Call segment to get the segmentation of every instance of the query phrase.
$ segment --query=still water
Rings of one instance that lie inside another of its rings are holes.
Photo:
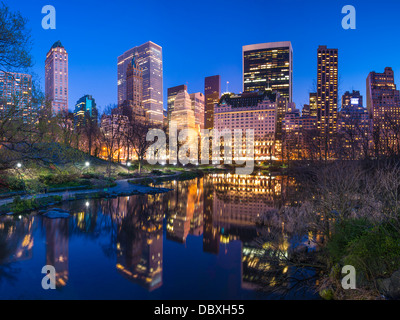
[[[287,202],[286,195],[291,186],[290,180],[282,177],[249,176],[245,178],[226,174],[216,174],[184,182],[169,182],[162,185],[174,190],[164,194],[123,197],[108,199],[67,202],[59,207],[72,213],[69,219],[49,219],[37,214],[10,217],[0,216],[0,299],[201,299],[310,299],[317,298],[309,282],[299,283],[287,280],[295,277],[297,270],[285,264],[284,256],[294,248],[308,239],[289,235],[283,225],[277,236],[269,237],[264,235],[271,232],[257,223],[261,217],[269,214]],[[41,272],[43,265],[53,265],[56,271],[57,290],[43,290],[41,284],[43,276]],[[282,254],[275,265],[265,258],[271,255],[271,247],[279,249]],[[308,276],[312,277],[313,270],[301,270]],[[278,280],[284,274],[289,275],[284,282]]]

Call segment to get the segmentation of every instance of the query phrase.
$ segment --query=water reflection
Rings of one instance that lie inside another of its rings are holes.
[[[46,263],[55,266],[57,274],[57,287],[68,286],[70,256],[75,254],[69,250],[69,240],[77,238],[83,244],[95,241],[107,259],[114,261],[115,269],[119,276],[151,292],[163,286],[163,258],[169,256],[164,253],[165,241],[170,241],[192,250],[187,244],[188,236],[202,239],[202,251],[213,256],[226,255],[231,247],[240,262],[240,285],[242,290],[271,290],[282,294],[294,285],[287,279],[295,279],[298,271],[287,264],[287,257],[300,245],[305,245],[312,249],[312,242],[302,238],[296,238],[291,227],[284,224],[270,223],[279,213],[280,208],[287,206],[294,199],[287,194],[296,193],[296,185],[293,180],[286,177],[256,176],[239,176],[227,174],[214,174],[188,181],[164,183],[164,186],[174,190],[169,193],[157,195],[123,197],[105,200],[78,201],[64,204],[63,209],[70,210],[73,216],[69,219],[49,219],[33,215],[20,219],[13,217],[0,217],[0,278],[18,274],[14,269],[8,269],[7,275],[5,269],[24,259],[32,259],[32,250],[34,243],[34,234],[45,234],[45,247]],[[200,260],[202,252],[196,252]],[[240,244],[232,247],[230,243]],[[267,224],[259,225],[267,220]],[[314,239],[312,234],[307,236]]]

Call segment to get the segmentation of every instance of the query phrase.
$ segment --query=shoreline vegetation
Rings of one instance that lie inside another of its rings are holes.
[[[256,163],[253,175],[293,177],[296,181],[295,199],[302,200],[291,203],[287,198],[283,201],[274,222],[268,212],[267,222],[260,224],[263,230],[278,230],[280,225],[295,225],[293,233],[318,235],[314,252],[297,250],[287,258],[287,264],[300,268],[313,268],[318,276],[317,284],[315,288],[321,298],[328,300],[399,299],[400,269],[400,197],[397,198],[400,188],[400,166],[398,162],[337,162],[310,163],[304,162],[292,163],[290,167],[281,162],[270,162]],[[44,208],[55,206],[65,201],[88,199],[107,199],[122,196],[168,192],[171,189],[159,188],[165,182],[191,180],[215,173],[233,173],[236,166],[171,166],[167,165],[143,166],[139,174],[135,162],[129,167],[114,163],[111,177],[106,175],[101,160],[92,158],[90,168],[85,168],[78,165],[66,167],[52,165],[47,168],[41,168],[25,166],[22,170],[8,172],[14,176],[8,189],[3,188],[0,194],[0,215],[18,215],[36,212],[44,213]],[[341,270],[344,265],[354,265],[357,271],[357,290],[344,290],[341,285],[342,274]],[[9,181],[4,175],[1,182]]]

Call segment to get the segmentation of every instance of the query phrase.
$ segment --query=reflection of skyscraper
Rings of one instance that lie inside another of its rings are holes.
[[[121,105],[127,98],[127,72],[128,68],[132,63],[132,59],[137,55],[137,64],[143,69],[143,106],[147,114],[149,120],[157,124],[163,125],[163,72],[162,47],[150,41],[133,48],[118,57],[118,104]]]
[[[19,261],[30,260],[32,257],[32,249],[34,244],[33,235],[33,229],[34,217],[28,217],[18,221],[14,221],[12,217],[1,217],[0,224],[0,265]]]
[[[154,290],[162,286],[163,237],[162,214],[158,206],[160,197],[158,194],[155,199],[140,197],[129,197],[112,200],[114,208],[113,212],[120,215],[117,239],[117,263],[116,267],[119,273],[128,279],[140,285],[150,291]]]
[[[196,179],[183,182],[180,183],[175,192],[170,192],[169,207],[169,215],[167,221],[167,238],[184,244],[188,235],[191,234],[198,236],[203,233],[203,216],[204,208],[203,183],[203,179]]]
[[[213,185],[210,179],[204,179],[204,188],[205,192],[204,193],[204,222],[203,245],[203,251],[208,253],[219,254],[219,247],[220,241],[219,233],[218,229],[213,227],[213,198],[214,192],[212,191]]]
[[[67,284],[69,272],[68,260],[69,254],[69,223],[68,219],[52,219],[44,218],[43,222],[45,227],[46,233],[46,264],[54,266],[56,273],[56,286],[64,286]]]

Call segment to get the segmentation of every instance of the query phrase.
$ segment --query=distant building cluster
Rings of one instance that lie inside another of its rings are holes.
[[[202,129],[229,130],[254,130],[256,160],[320,160],[374,158],[384,155],[397,154],[400,150],[400,93],[394,82],[394,72],[389,66],[381,73],[371,72],[366,79],[366,100],[357,90],[347,91],[340,98],[338,89],[339,50],[320,45],[317,50],[317,79],[315,92],[309,93],[309,102],[299,110],[293,100],[293,49],[290,41],[247,45],[242,47],[243,93],[221,92],[221,75],[215,75],[204,78],[204,92],[191,92],[187,85],[182,84],[167,89],[167,110],[163,110],[163,66],[162,47],[150,41],[124,52],[117,58],[118,80],[117,84],[118,100],[114,108],[100,118],[94,97],[87,93],[77,101],[73,113],[68,112],[68,53],[61,42],[57,40],[46,55],[45,68],[45,98],[54,115],[65,113],[75,130],[87,130],[88,124],[98,126],[106,136],[115,135],[114,130],[119,130],[119,140],[126,134],[127,124],[135,122],[168,130],[172,124],[179,130],[190,129],[200,134]],[[13,107],[27,123],[37,111],[32,106],[32,77],[28,74],[0,71],[0,111],[4,112]],[[114,156],[120,161],[132,159],[132,151],[123,145]]]

